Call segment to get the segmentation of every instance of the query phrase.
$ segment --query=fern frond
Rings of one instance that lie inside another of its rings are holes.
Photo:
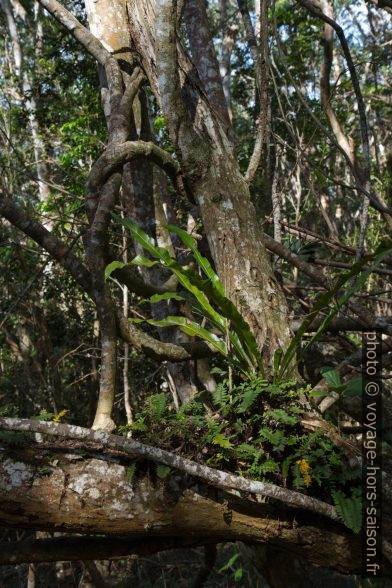
[[[335,505],[336,511],[344,524],[355,533],[359,533],[362,526],[362,500],[360,494],[353,492],[351,497],[347,497],[342,491],[333,490],[332,495]]]

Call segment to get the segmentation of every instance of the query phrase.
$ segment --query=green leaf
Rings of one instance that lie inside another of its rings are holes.
[[[105,280],[107,280],[114,271],[118,269],[121,269],[127,265],[126,263],[119,261],[114,261],[112,262],[106,266],[105,271]]]
[[[169,466],[162,464],[157,464],[157,465],[156,469],[158,478],[163,479],[167,478],[170,473],[171,469],[170,466]]]
[[[160,263],[157,261],[150,260],[150,259],[144,256],[139,254],[130,262],[129,261],[129,265],[134,265],[146,267],[152,267]]]
[[[262,388],[250,388],[244,392],[241,403],[237,409],[237,412],[241,414],[247,411],[254,403],[258,396],[262,391]]]
[[[175,299],[173,300],[182,301],[187,300],[187,298],[178,294],[174,292],[165,292],[167,293],[159,294],[155,294],[150,297],[151,298],[141,300],[138,304],[151,303],[156,303],[161,301],[170,300]]]
[[[284,479],[288,477],[290,465],[294,458],[293,456],[288,456],[290,457],[285,458],[281,466],[281,474]]]
[[[172,258],[166,249],[156,246],[155,241],[149,236],[131,219],[125,219],[113,214],[114,218],[129,230],[133,238],[155,258],[157,259],[176,276],[179,282],[193,297],[195,307],[218,329],[225,338],[229,335],[230,342],[234,359],[243,372],[258,369],[263,373],[262,359],[258,349],[257,343],[248,325],[233,303],[224,294],[223,287],[208,261],[198,251],[194,239],[184,231],[170,225],[168,227],[171,231],[176,233],[190,249],[208,279],[202,279],[195,271],[181,267],[176,260]],[[218,311],[214,308],[212,303],[220,310]],[[226,328],[230,320],[230,329]]]
[[[217,336],[201,326],[197,323],[180,316],[169,316],[160,320],[149,319],[145,321],[152,325],[161,327],[178,326],[182,331],[191,336],[196,336],[213,345],[222,355],[227,356],[227,351],[224,342]],[[143,322],[143,319],[133,319],[133,322]]]
[[[235,553],[222,568],[219,569],[219,573],[223,573],[222,572],[227,570],[232,567],[233,564],[235,563],[239,556],[239,553]]]
[[[225,408],[229,404],[230,398],[230,394],[227,386],[227,382],[223,381],[218,384],[212,394],[214,403],[221,409]]]
[[[48,421],[52,420],[55,416],[55,413],[48,412],[45,410],[40,410],[42,411],[38,415],[30,417],[33,420],[44,421]]]
[[[260,467],[260,471],[264,474],[277,472],[279,469],[278,463],[273,460],[267,460],[261,464]]]
[[[283,424],[290,425],[292,426],[298,423],[299,419],[297,417],[290,415],[282,409],[271,409],[264,414],[265,418],[271,418]]]
[[[359,533],[362,526],[362,507],[361,494],[353,492],[352,496],[348,497],[341,491],[332,490],[332,494],[337,512],[343,523],[355,533]]]
[[[279,372],[279,368],[282,360],[283,353],[282,349],[279,348],[275,350],[274,354],[273,367],[274,378],[275,380],[275,375],[277,376]]]
[[[157,133],[160,129],[162,129],[166,126],[166,122],[164,117],[163,115],[159,115],[153,120],[154,129]]]
[[[197,247],[196,241],[185,231],[173,225],[167,225],[166,227],[170,232],[175,234],[179,236],[183,242],[192,252],[195,259],[207,278],[209,278],[216,289],[222,296],[225,296],[224,288],[217,275],[214,271],[208,259],[201,255]]]
[[[134,477],[136,470],[137,466],[137,462],[133,462],[127,467],[125,477],[126,481],[131,483]]]
[[[334,388],[338,387],[342,385],[341,381],[340,376],[336,369],[335,369],[331,367],[327,366],[321,368],[320,372],[330,387]]]
[[[170,257],[168,253],[165,249],[157,247],[153,238],[143,231],[143,229],[137,225],[138,224],[128,218],[124,219],[114,213],[112,213],[113,218],[119,223],[128,229],[134,239],[138,242],[154,257],[159,258],[166,253],[166,257]],[[160,252],[160,248],[162,251]]]
[[[159,394],[154,394],[148,397],[145,402],[145,411],[154,422],[160,422],[164,417],[167,410],[167,399],[165,393],[157,393]]]
[[[286,443],[284,436],[284,432],[280,430],[273,431],[267,427],[263,427],[259,432],[261,441],[267,441],[273,445],[276,450],[282,449]]]
[[[149,236],[135,223],[129,219],[123,219],[114,215],[119,221],[130,230],[132,237],[136,240],[154,257],[158,259],[171,271],[175,274],[182,286],[194,295],[195,299],[202,309],[206,312],[208,317],[225,333],[226,327],[226,321],[224,317],[214,310],[203,291],[199,288],[203,281],[198,276],[189,270],[186,270],[179,265],[177,261],[172,258],[166,249],[156,246],[154,240]]]
[[[331,393],[327,390],[312,390],[309,395],[311,398],[316,397],[325,397],[329,395]]]
[[[343,395],[347,397],[351,397],[358,396],[362,395],[362,390],[363,382],[362,378],[356,378],[346,383],[345,388],[343,392]]]
[[[248,443],[242,443],[236,447],[236,451],[244,456],[250,458],[258,456],[262,453],[260,449]]]
[[[217,306],[224,317],[230,321],[230,340],[238,354],[250,367],[257,368],[263,376],[264,370],[261,355],[259,351],[257,342],[248,324],[232,302],[225,296],[220,294],[216,289],[211,281],[204,281],[202,286],[203,290],[210,300]]]
[[[212,439],[212,443],[221,447],[226,448],[230,448],[233,446],[229,439],[222,434],[221,433],[217,433]]]

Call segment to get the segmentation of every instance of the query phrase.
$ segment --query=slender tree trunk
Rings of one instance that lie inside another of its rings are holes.
[[[40,202],[46,201],[49,196],[50,191],[47,183],[48,177],[48,171],[45,159],[46,155],[44,142],[41,136],[37,113],[37,105],[31,80],[32,71],[27,72],[24,62],[24,57],[18,29],[12,4],[9,0],[1,0],[0,6],[6,18],[8,29],[12,43],[14,66],[14,72],[20,83],[24,98],[30,126],[36,171],[38,183],[38,191]],[[40,38],[42,32],[39,21],[40,13],[37,2],[35,5],[35,21],[37,42],[36,45],[36,58],[39,57],[39,50],[41,45]],[[19,10],[19,15],[24,21],[27,15],[23,10]],[[46,222],[47,226],[51,226],[52,222]]]

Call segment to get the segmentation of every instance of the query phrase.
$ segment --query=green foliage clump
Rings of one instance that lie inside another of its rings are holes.
[[[355,488],[350,497],[347,497],[342,491],[333,490],[332,494],[337,512],[343,523],[355,533],[359,533],[362,525],[362,497],[361,488]]]
[[[168,316],[162,320],[146,319],[145,322],[160,327],[175,326],[187,334],[201,338],[224,357],[233,364],[234,368],[246,375],[264,372],[262,360],[255,338],[249,326],[235,306],[226,295],[223,286],[208,260],[199,253],[194,237],[177,227],[168,224],[167,229],[178,236],[189,250],[204,277],[200,276],[195,270],[181,266],[165,248],[156,245],[155,240],[141,229],[134,221],[113,215],[116,220],[127,228],[134,239],[147,251],[151,259],[139,254],[128,264],[147,267],[160,265],[169,270],[176,277],[181,288],[180,292],[167,292],[143,301],[152,303],[173,299],[190,303],[194,314],[207,322],[207,327],[182,316]],[[105,277],[109,278],[113,271],[127,264],[117,261],[108,265],[105,271]],[[140,318],[133,322],[142,322]]]
[[[149,397],[131,425],[120,427],[120,431],[126,434],[131,430],[134,437],[146,443],[157,445],[157,438],[162,449],[177,451],[193,460],[256,480],[267,481],[312,494],[324,500],[331,500],[331,492],[345,492],[360,475],[360,471],[346,468],[344,455],[320,429],[310,433],[302,428],[301,419],[307,409],[301,407],[300,399],[309,395],[309,387],[299,388],[294,381],[287,381],[280,384],[273,384],[260,377],[253,377],[248,380],[230,385],[228,377],[219,383],[211,398],[204,393],[200,393],[190,402],[181,406],[177,413],[163,392]],[[353,524],[349,528],[355,529]]]

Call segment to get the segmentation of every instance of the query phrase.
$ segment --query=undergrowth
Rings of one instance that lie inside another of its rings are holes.
[[[126,434],[131,430],[134,438],[149,444],[173,451],[203,464],[252,479],[269,482],[305,493],[336,504],[335,497],[339,502],[338,514],[343,517],[345,500],[351,500],[350,505],[360,513],[360,503],[357,499],[361,473],[359,468],[349,468],[341,450],[335,446],[322,430],[311,432],[304,430],[300,420],[307,410],[301,407],[301,400],[309,394],[309,388],[298,387],[293,380],[274,385],[258,376],[229,387],[229,379],[224,379],[217,387],[212,396],[200,392],[191,402],[181,406],[177,413],[164,393],[148,396],[142,409],[135,416],[133,424],[121,427],[120,432]],[[356,525],[344,520],[349,527],[356,531]]]

